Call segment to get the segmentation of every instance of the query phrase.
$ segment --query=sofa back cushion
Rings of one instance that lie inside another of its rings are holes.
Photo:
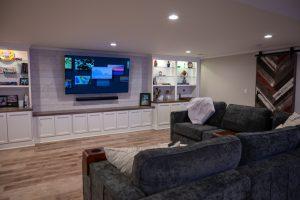
[[[272,129],[274,129],[280,125],[286,122],[286,121],[289,117],[292,114],[288,113],[279,111],[277,112],[275,112],[272,117]]]
[[[251,132],[245,133],[240,133],[236,136],[241,140],[242,146],[242,155],[240,164],[242,165],[254,161],[260,160],[285,152],[295,149],[300,145],[300,126],[296,127],[288,127],[280,129],[271,130],[271,131],[258,132],[250,133]]]
[[[272,120],[271,119],[272,112],[265,108],[253,107],[249,106],[245,106],[239,105],[231,104],[227,107],[222,123],[222,128],[230,130],[237,132],[247,132],[266,131],[271,129]]]
[[[190,146],[165,149],[152,149],[143,151],[136,155],[134,161],[132,175],[133,183],[149,195],[155,193],[194,181],[221,172],[236,168],[240,160],[241,152],[241,144],[238,138],[234,136],[229,136],[203,141]]]
[[[224,102],[213,102],[215,110],[215,113],[207,120],[206,124],[213,126],[221,127],[222,120],[226,110],[227,104]]]

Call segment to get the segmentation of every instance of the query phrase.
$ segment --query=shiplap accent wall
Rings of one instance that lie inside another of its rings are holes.
[[[32,79],[32,95],[33,107],[35,111],[61,110],[72,109],[95,108],[115,107],[124,106],[135,106],[139,104],[139,94],[142,92],[147,92],[148,80],[148,75],[150,66],[151,58],[145,55],[127,55],[98,52],[93,51],[53,49],[30,49],[30,56]],[[111,94],[99,95],[94,94],[88,95],[65,95],[64,84],[64,55],[81,55],[88,56],[111,57],[125,57],[130,58],[131,62],[129,88],[129,92],[117,94],[119,96],[119,100],[115,101],[103,101],[81,102],[75,102],[75,96],[106,96]]]

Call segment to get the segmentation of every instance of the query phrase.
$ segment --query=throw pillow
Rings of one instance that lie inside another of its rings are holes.
[[[276,127],[276,129],[283,128],[291,126],[295,126],[300,125],[300,114],[299,114],[295,112],[285,121],[285,123],[284,124],[280,124],[280,125]]]
[[[128,176],[130,176],[132,172],[132,168],[134,159],[134,156],[138,154],[141,151],[149,149],[164,148],[168,148],[168,143],[163,143],[161,144],[143,147],[134,147],[120,148],[116,148],[104,147],[104,150],[106,155],[107,161],[111,163],[113,165],[123,173]],[[185,146],[179,143],[181,142],[178,142],[169,147],[172,147],[170,148],[176,147]]]
[[[207,97],[202,97],[204,98],[193,98],[189,103],[187,107],[188,113],[188,115],[193,125],[194,124],[198,124],[202,125],[214,114],[215,110],[214,106],[213,101],[211,98]]]

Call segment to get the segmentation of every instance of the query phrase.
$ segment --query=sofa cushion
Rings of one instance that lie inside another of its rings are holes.
[[[178,134],[189,138],[197,141],[201,141],[202,139],[202,133],[205,131],[211,130],[218,129],[217,127],[208,125],[202,125],[194,124],[187,122],[185,123],[179,123],[175,124],[174,128],[174,132]]]
[[[284,112],[278,111],[274,113],[272,119],[272,129],[274,129],[279,126],[279,125],[284,123],[289,117],[291,114]]]
[[[249,133],[240,133],[236,136],[241,140],[242,144],[242,152],[241,165],[249,162],[258,160],[266,158],[270,156],[278,154],[289,151],[295,149],[300,143],[300,127],[286,127],[288,128],[276,129],[269,131]]]
[[[135,156],[132,175],[133,183],[144,191],[148,195],[172,188],[216,174],[225,171],[236,168],[239,162],[241,154],[241,144],[239,139],[234,136],[216,138],[196,143],[190,146],[164,149],[156,149],[146,150],[141,152]]]
[[[271,117],[272,113],[268,109],[255,107],[231,104],[227,107],[222,123],[222,127],[225,129],[231,130],[237,132],[249,132],[262,131],[266,131],[271,129],[271,122],[272,124]]]
[[[207,120],[206,124],[209,125],[214,126],[221,127],[222,120],[224,115],[226,111],[227,104],[224,102],[214,102],[215,113]]]
[[[261,199],[284,200],[298,200],[300,195],[300,159],[296,157],[283,153],[263,160],[251,162],[237,169],[240,173],[250,177],[251,181],[251,190],[250,194],[249,199]]]

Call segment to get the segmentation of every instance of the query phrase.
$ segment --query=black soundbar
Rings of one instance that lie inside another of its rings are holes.
[[[118,98],[118,96],[108,96],[104,97],[76,97],[76,101],[91,101],[106,100],[117,100]]]

